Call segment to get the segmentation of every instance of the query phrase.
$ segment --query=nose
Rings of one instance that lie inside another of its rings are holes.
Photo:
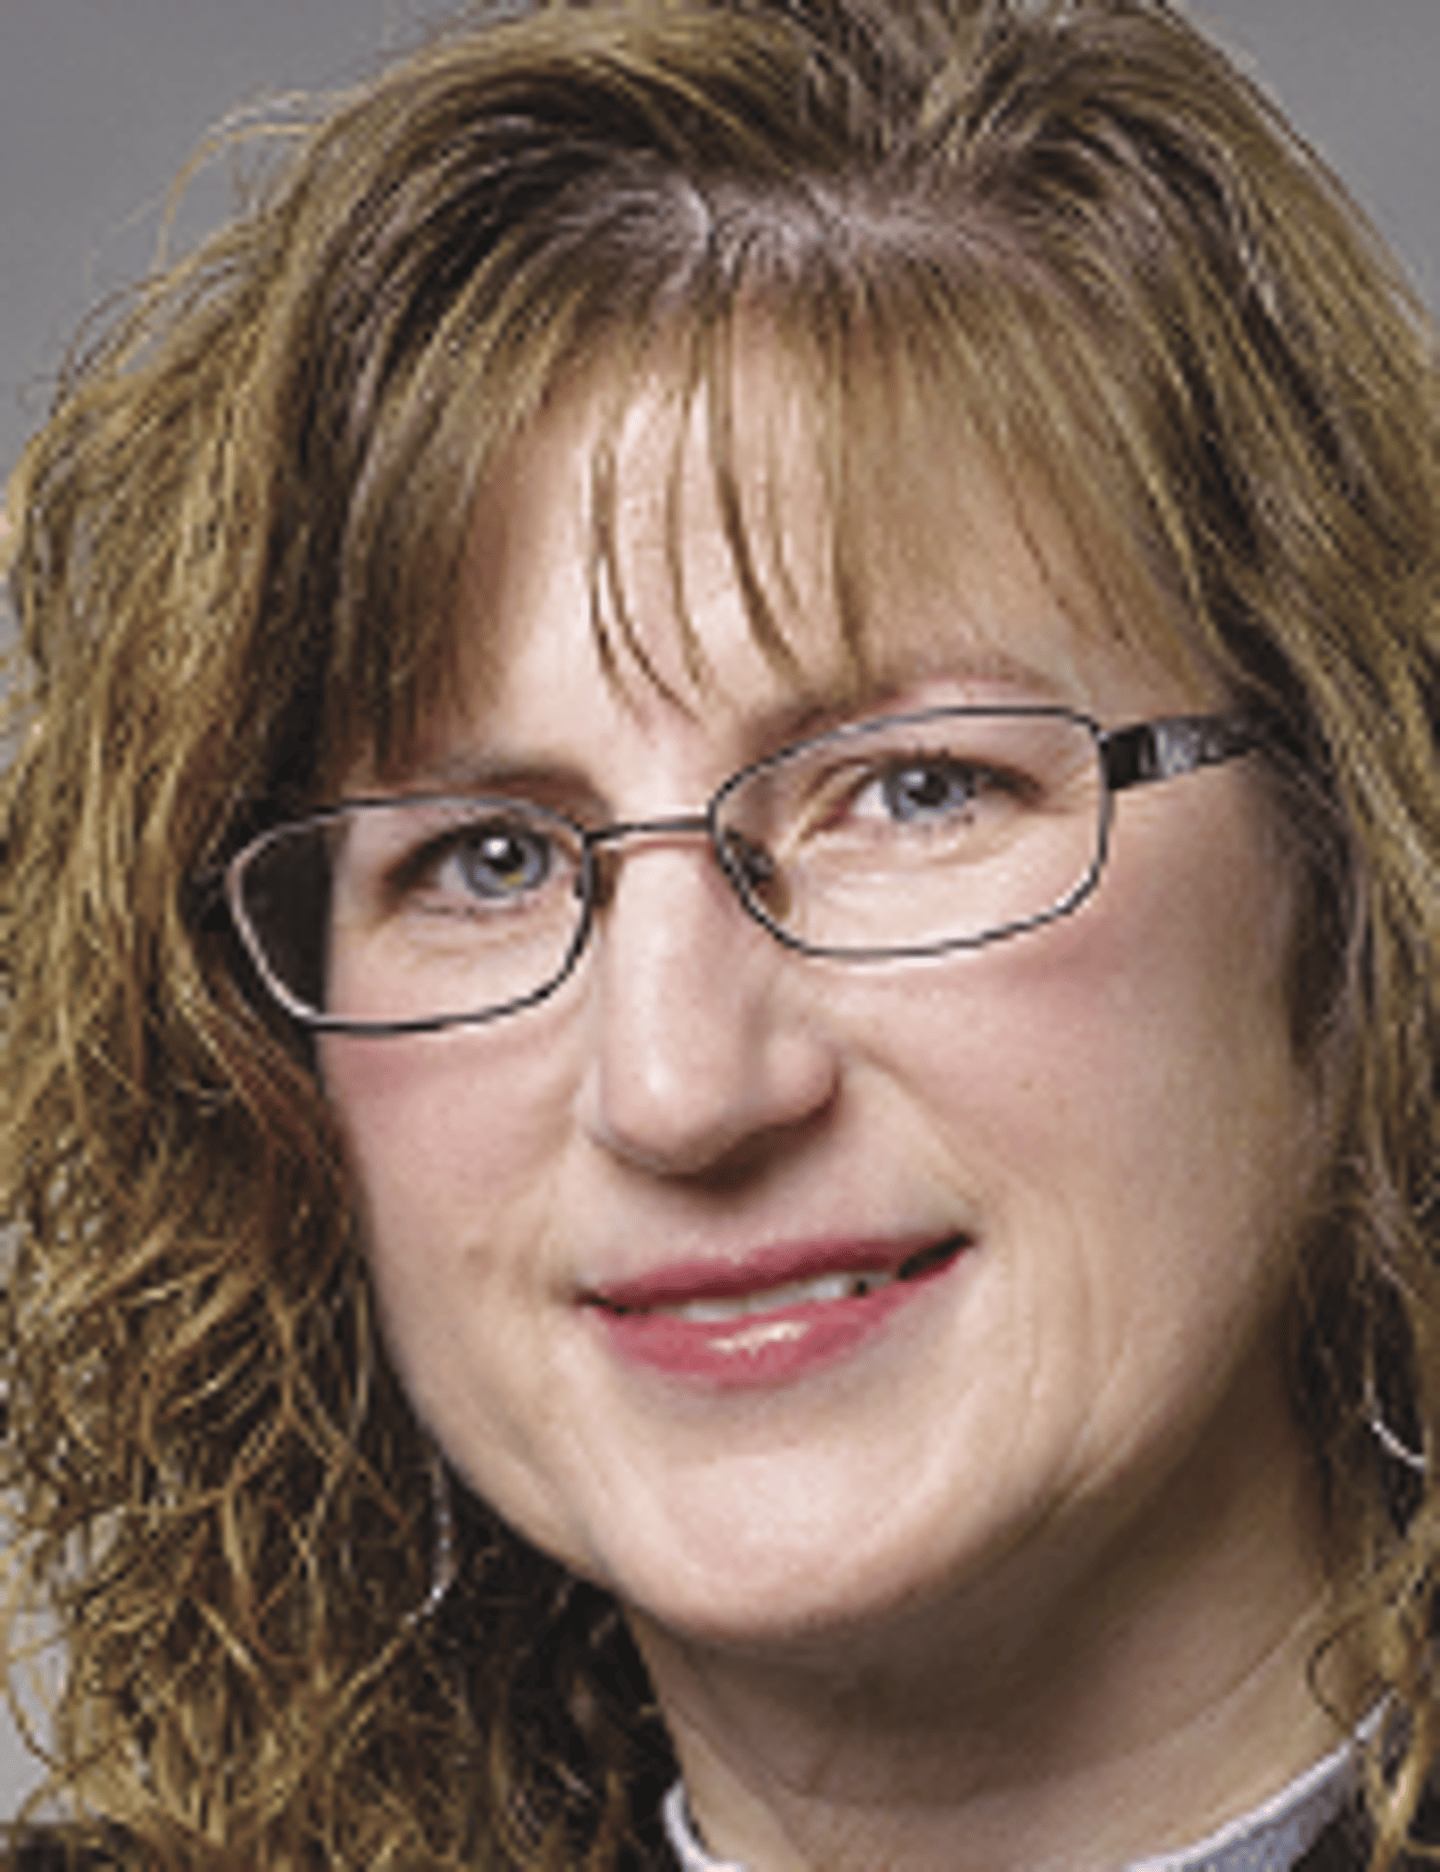
[[[656,1174],[693,1177],[728,1169],[814,1120],[836,1094],[838,1054],[796,974],[802,966],[745,914],[704,840],[675,829],[610,855],[611,879],[592,942],[592,1032],[582,1094],[582,1123],[603,1150]]]

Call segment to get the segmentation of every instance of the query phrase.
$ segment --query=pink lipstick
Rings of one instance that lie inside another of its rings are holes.
[[[953,1264],[969,1238],[957,1235],[921,1244],[827,1242],[778,1248],[736,1263],[674,1265],[586,1296],[623,1361],[720,1389],[762,1388],[780,1385],[841,1359],[879,1332],[895,1313],[917,1297]]]

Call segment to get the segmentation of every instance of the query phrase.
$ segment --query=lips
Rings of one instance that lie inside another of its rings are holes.
[[[622,1361],[723,1389],[756,1388],[782,1384],[843,1358],[880,1330],[897,1310],[919,1299],[968,1247],[968,1236],[957,1234],[916,1242],[827,1242],[781,1247],[731,1263],[678,1264],[583,1295]]]

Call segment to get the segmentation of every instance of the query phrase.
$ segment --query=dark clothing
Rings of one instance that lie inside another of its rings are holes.
[[[1328,1826],[1315,1843],[1296,1865],[1293,1872],[1364,1872],[1369,1856],[1370,1830],[1361,1812],[1352,1807],[1346,1809]]]

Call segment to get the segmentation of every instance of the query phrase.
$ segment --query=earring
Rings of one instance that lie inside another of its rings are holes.
[[[458,1570],[452,1491],[447,1468],[439,1449],[431,1442],[428,1453],[434,1535],[429,1589],[423,1603],[407,1615],[406,1623],[415,1624],[433,1617],[440,1608],[454,1583]]]
[[[1376,1396],[1372,1374],[1367,1373],[1365,1381],[1363,1412],[1367,1427],[1381,1448],[1393,1459],[1421,1476],[1428,1474],[1429,1463],[1426,1455],[1409,1447],[1386,1423]]]

